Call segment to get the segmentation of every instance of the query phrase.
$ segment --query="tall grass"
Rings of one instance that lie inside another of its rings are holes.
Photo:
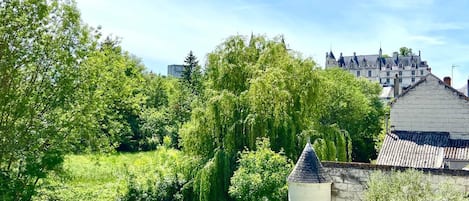
[[[70,155],[66,157],[64,164],[64,171],[60,173],[49,175],[48,179],[44,180],[41,188],[34,200],[115,200],[127,192],[128,179],[132,175],[133,180],[142,185],[149,183],[146,181],[158,178],[156,174],[163,175],[173,173],[175,165],[182,158],[182,153],[176,150],[164,148],[161,148],[156,151],[133,153],[117,153],[105,155],[92,154],[84,155]]]

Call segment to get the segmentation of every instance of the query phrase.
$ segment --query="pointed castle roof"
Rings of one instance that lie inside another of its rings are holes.
[[[288,177],[288,182],[303,183],[327,183],[331,182],[330,178],[324,170],[315,152],[314,151],[310,142],[308,142],[305,147],[295,166],[293,170]]]

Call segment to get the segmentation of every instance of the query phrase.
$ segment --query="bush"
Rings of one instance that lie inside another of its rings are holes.
[[[430,178],[419,171],[411,169],[403,172],[398,171],[389,173],[377,172],[372,174],[368,183],[368,188],[365,192],[365,200],[370,201],[426,201],[430,200],[435,201],[459,201],[466,200],[462,192],[457,192],[453,186],[447,183],[436,187],[430,184]]]
[[[234,172],[229,189],[230,196],[241,201],[264,200],[276,201],[287,200],[288,188],[287,189],[286,179],[292,168],[292,164],[283,153],[276,153],[270,149],[270,145],[268,139],[264,139],[257,142],[257,151],[246,151],[242,152],[239,162],[239,168]]]

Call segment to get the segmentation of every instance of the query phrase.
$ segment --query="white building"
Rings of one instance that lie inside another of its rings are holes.
[[[175,64],[171,65],[168,65],[168,74],[166,75],[178,78],[181,78],[182,76],[183,71],[184,69],[184,65],[180,65]]]
[[[394,84],[393,80],[397,74],[398,76],[401,89],[405,89],[418,81],[429,73],[431,69],[429,67],[426,61],[421,61],[420,50],[418,55],[411,54],[410,56],[404,56],[400,55],[396,52],[394,52],[392,57],[387,57],[382,54],[382,48],[379,49],[379,54],[373,55],[357,55],[353,52],[353,56],[343,56],[341,52],[337,61],[332,51],[326,54],[326,62],[325,67],[327,68],[338,67],[347,70],[357,77],[364,77],[372,81],[379,82],[383,87],[388,86],[393,86]]]
[[[308,142],[305,147],[295,166],[293,170],[290,174],[287,179],[288,185],[288,201],[308,201],[312,200],[319,201],[331,201],[331,189],[332,181],[330,177],[324,170],[310,142]]]
[[[462,93],[450,86],[451,80],[447,76],[444,82],[430,73],[402,93],[391,103],[390,116],[390,130],[385,138],[377,159],[377,164],[382,165],[402,166],[422,168],[440,168],[461,169],[469,164],[469,98]]]

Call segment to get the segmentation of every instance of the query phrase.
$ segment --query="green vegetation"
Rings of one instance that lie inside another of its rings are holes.
[[[231,184],[229,188],[229,193],[235,200],[246,201],[263,200],[276,201],[287,200],[288,191],[285,177],[286,178],[291,171],[293,166],[290,160],[289,160],[281,153],[277,153],[271,150],[268,139],[263,139],[258,141],[256,151],[249,151],[247,150],[242,152],[239,161],[239,166],[231,179]]]
[[[368,184],[368,188],[365,192],[365,200],[370,201],[425,201],[429,200],[438,201],[458,201],[467,200],[461,192],[456,191],[454,186],[447,184],[439,186],[432,186],[430,182],[430,177],[421,172],[416,170],[408,170],[404,172],[397,171],[389,173],[375,172],[371,175]]]
[[[190,173],[188,170],[193,169],[197,166],[198,161],[191,158],[184,157],[180,151],[161,147],[158,150],[149,152],[129,153],[122,153],[99,155],[92,154],[80,155],[70,155],[65,158],[63,171],[57,174],[51,175],[48,179],[44,181],[44,186],[35,198],[35,200],[115,200],[119,198],[123,199],[131,196],[135,196],[135,192],[130,192],[131,190],[140,189],[149,189],[156,191],[158,185],[167,182],[178,182],[183,183],[187,178]],[[155,192],[162,194],[163,192]]]
[[[313,60],[286,48],[283,37],[269,38],[253,35],[248,39],[240,35],[230,37],[208,54],[204,72],[191,51],[185,60],[186,70],[182,79],[169,78],[147,72],[139,59],[122,49],[118,38],[103,37],[98,29],[91,28],[83,23],[73,1],[59,0],[11,0],[0,2],[0,96],[0,200],[58,199],[82,199],[161,200],[238,200],[247,187],[240,182],[239,177],[257,177],[249,161],[254,160],[256,164],[273,164],[271,169],[263,169],[271,177],[263,176],[261,181],[272,186],[256,186],[255,190],[270,189],[274,200],[280,198],[285,186],[279,179],[290,168],[288,161],[296,160],[309,136],[312,140],[319,156],[322,160],[343,161],[368,161],[376,156],[376,143],[382,127],[383,107],[378,98],[379,84],[353,78],[348,72],[339,69],[321,70]],[[124,154],[130,152],[156,150],[156,152]],[[256,147],[258,138],[265,138],[261,146]],[[257,200],[267,193],[252,194]],[[272,160],[262,156],[273,156]]]
[[[405,47],[401,47],[399,50],[399,54],[403,56],[411,56],[412,54],[412,49],[410,48]]]

